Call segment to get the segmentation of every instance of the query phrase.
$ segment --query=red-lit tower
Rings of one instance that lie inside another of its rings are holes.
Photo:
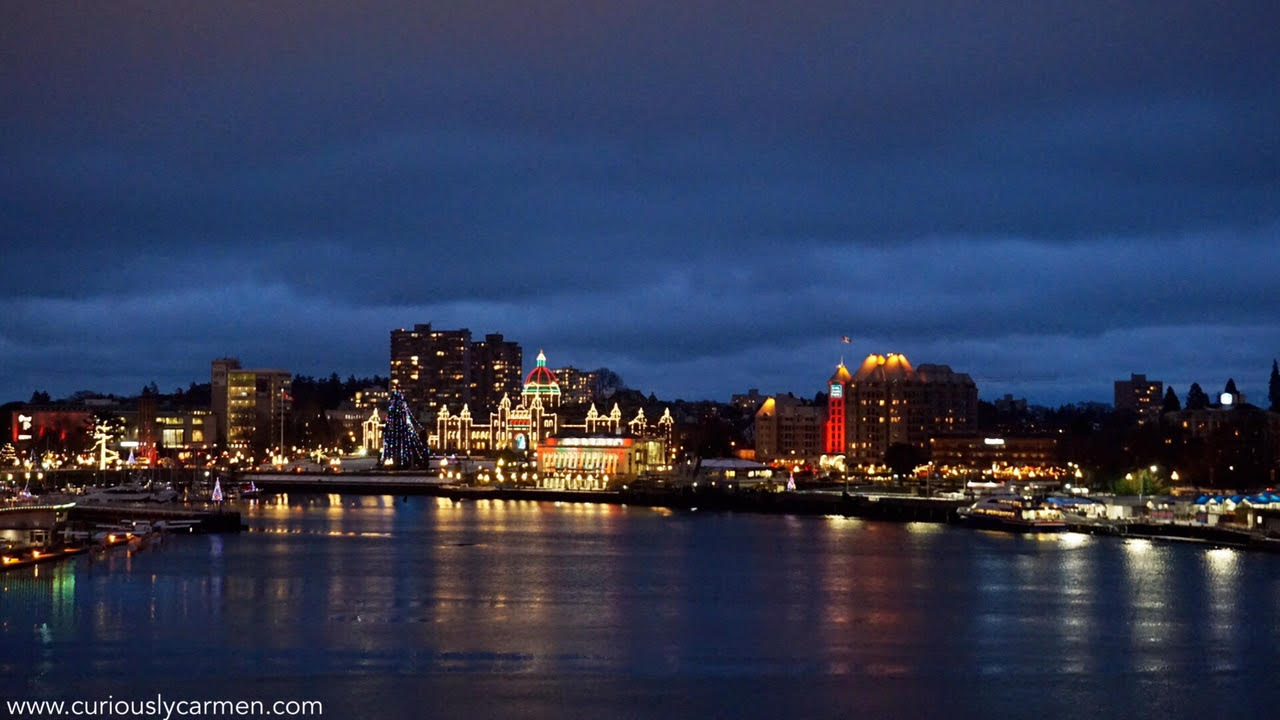
[[[853,377],[842,361],[828,382],[828,405],[824,436],[824,452],[828,454],[842,454],[846,452],[846,399],[848,386]]]

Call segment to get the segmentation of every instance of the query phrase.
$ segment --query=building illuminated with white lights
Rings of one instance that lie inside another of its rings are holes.
[[[638,438],[662,438],[668,447],[674,431],[674,419],[667,408],[656,421],[650,422],[641,408],[630,421],[623,422],[621,410],[616,403],[608,414],[600,413],[593,402],[582,421],[576,423],[561,419],[558,412],[561,394],[556,375],[547,367],[545,353],[539,352],[536,366],[526,377],[518,403],[513,403],[509,396],[504,395],[495,408],[482,419],[473,415],[466,403],[454,414],[446,405],[439,408],[435,424],[435,432],[428,437],[428,445],[437,452],[484,453],[505,450],[528,451],[537,448],[546,440],[561,434],[576,433],[595,435],[621,436],[625,433]]]

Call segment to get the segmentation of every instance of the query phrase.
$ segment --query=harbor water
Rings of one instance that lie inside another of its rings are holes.
[[[274,496],[244,507],[246,533],[158,538],[138,547],[0,575],[0,694],[5,698],[319,699],[328,717],[837,717],[943,713],[960,718],[1113,716],[1268,717],[1280,699],[1280,556],[1196,545],[1066,534],[1018,536],[935,524],[902,524],[841,518],[694,512],[606,505],[376,496]]]

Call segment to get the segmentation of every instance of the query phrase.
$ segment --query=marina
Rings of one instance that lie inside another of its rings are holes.
[[[4,548],[0,552],[0,572],[9,571],[61,561],[89,552],[104,550],[138,541],[152,535],[238,532],[243,528],[240,513],[235,509],[125,503],[81,502],[73,496],[57,496],[51,499],[36,497],[0,506],[0,531],[6,539]]]

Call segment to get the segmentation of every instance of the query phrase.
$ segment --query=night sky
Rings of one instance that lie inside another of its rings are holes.
[[[419,322],[505,334],[524,345],[527,365],[543,347],[552,365],[611,366],[632,386],[669,398],[720,398],[751,388],[813,395],[839,360],[892,351],[973,374],[984,399],[1010,392],[1043,403],[1111,399],[1112,381],[1141,371],[1184,394],[1192,380],[1215,392],[1232,375],[1250,400],[1263,401],[1272,358],[1280,355],[1280,14],[1275,0],[1256,2],[917,2],[653,2],[351,2],[2,2],[0,16],[0,401],[87,388],[129,394],[154,380],[165,390],[208,379],[208,361],[222,355],[305,374],[387,374],[389,330]]]

